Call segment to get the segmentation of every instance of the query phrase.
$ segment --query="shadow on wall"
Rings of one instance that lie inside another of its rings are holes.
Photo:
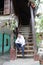
[[[0,11],[4,11],[4,0],[0,0]]]

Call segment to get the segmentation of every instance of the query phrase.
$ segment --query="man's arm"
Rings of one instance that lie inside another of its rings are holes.
[[[22,45],[23,47],[26,43],[25,44],[25,39],[23,39],[22,41]]]
[[[19,38],[17,38],[15,42],[15,43],[19,43]]]

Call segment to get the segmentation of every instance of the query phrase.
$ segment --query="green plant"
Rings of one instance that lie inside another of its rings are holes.
[[[36,33],[36,43],[38,48],[39,46],[39,45],[41,41],[39,37],[40,33]]]
[[[42,30],[43,32],[43,16],[41,19],[40,25],[39,29],[40,27],[40,32]]]

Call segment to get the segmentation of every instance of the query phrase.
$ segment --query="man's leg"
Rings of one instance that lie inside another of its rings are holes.
[[[21,46],[22,45],[17,43],[16,46],[18,51],[21,51],[19,49]]]
[[[16,44],[17,49],[19,52],[19,44]]]
[[[24,46],[21,47],[23,58],[24,56]]]

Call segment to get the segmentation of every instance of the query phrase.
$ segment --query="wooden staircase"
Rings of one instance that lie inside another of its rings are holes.
[[[26,43],[24,53],[24,57],[27,57],[25,58],[29,57],[33,57],[34,55],[34,49],[33,38],[31,30],[30,32],[30,27],[28,26],[22,26],[19,30],[23,35],[26,41]],[[17,57],[22,57],[22,51],[20,50],[19,54],[17,50]]]

